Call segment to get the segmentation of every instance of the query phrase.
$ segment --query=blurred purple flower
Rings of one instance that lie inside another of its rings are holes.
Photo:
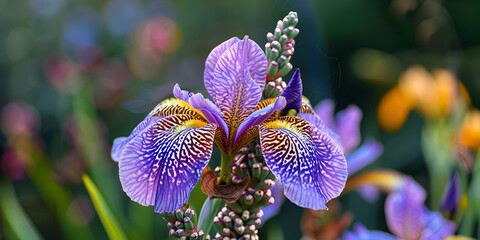
[[[18,102],[10,102],[4,106],[1,112],[1,126],[3,131],[5,135],[12,136],[22,134],[35,134],[39,131],[41,123],[40,115],[36,109],[29,105],[24,103]]]
[[[398,239],[416,239],[429,240],[442,239],[453,235],[455,231],[456,227],[455,223],[445,219],[439,213],[430,211],[425,207],[424,203],[426,196],[425,190],[410,177],[404,177],[403,182],[398,189],[389,194],[386,200],[385,207],[385,214],[388,228]],[[385,234],[384,237],[395,239],[395,237],[389,235],[378,231],[369,231],[361,227],[359,232],[357,228],[353,234],[349,232],[344,234],[343,239],[378,239],[376,238],[364,238],[370,236],[381,236],[377,234]]]
[[[88,8],[84,7],[80,7],[75,9],[68,13],[65,21],[63,35],[63,39],[62,46],[69,50],[88,47],[96,44],[98,39],[99,25],[99,16],[92,10]]]
[[[1,168],[5,177],[11,180],[20,180],[26,177],[25,164],[27,163],[27,159],[23,156],[22,155],[17,153],[13,150],[5,150],[2,156],[1,162]]]
[[[357,106],[351,105],[346,109],[337,113],[334,121],[334,104],[332,100],[328,99],[318,104],[314,109],[315,114],[299,113],[298,117],[302,118],[308,121],[337,141],[344,150],[346,154],[348,173],[349,177],[379,157],[383,151],[383,146],[372,138],[368,137],[361,146],[355,149],[359,145],[361,136],[360,133],[360,123],[362,116],[362,112]],[[262,217],[262,222],[266,221],[270,216],[274,216],[280,208],[281,201],[276,201],[273,205],[264,209],[264,217]],[[364,187],[360,192],[368,201],[374,201],[378,195],[378,191],[376,188]],[[278,188],[272,188],[272,195],[281,195],[281,193],[277,193]]]
[[[354,228],[354,232],[346,232],[342,237],[343,240],[396,240],[398,239],[394,236],[390,234],[381,231],[371,230],[366,229],[362,224],[356,224]]]
[[[221,44],[212,51],[206,61],[204,76],[205,86],[213,101],[206,99],[199,93],[195,94],[180,90],[178,83],[174,88],[174,98],[163,101],[134,129],[130,136],[115,139],[112,150],[112,158],[119,163],[120,179],[123,189],[132,200],[144,205],[154,205],[155,212],[165,212],[177,209],[186,203],[193,188],[199,180],[202,171],[209,162],[214,144],[219,148],[224,159],[231,159],[240,149],[259,137],[265,162],[282,184],[286,197],[299,206],[317,209],[326,209],[325,203],[339,195],[344,187],[347,176],[346,161],[341,149],[335,140],[312,124],[299,117],[270,117],[274,112],[282,110],[287,106],[292,108],[301,107],[301,81],[299,71],[295,72],[287,88],[279,97],[260,101],[265,83],[267,64],[266,56],[257,44],[246,37],[242,40],[233,38]]]

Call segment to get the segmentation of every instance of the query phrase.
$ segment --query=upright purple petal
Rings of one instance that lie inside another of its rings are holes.
[[[236,142],[241,135],[243,133],[249,128],[253,126],[257,125],[263,122],[270,117],[271,114],[276,111],[281,110],[285,107],[286,103],[286,101],[284,97],[280,96],[275,100],[275,102],[271,104],[264,108],[257,110],[249,115],[239,126],[235,137],[235,141],[233,142]]]
[[[356,224],[354,228],[354,232],[347,232],[343,235],[341,239],[344,240],[397,240],[397,238],[387,233],[379,231],[366,229],[362,224]]]
[[[262,152],[264,156],[266,164],[281,182],[284,188],[284,193],[286,197],[299,206],[314,209],[327,209],[325,204],[330,200],[338,196],[344,188],[347,177],[347,170],[346,161],[341,149],[331,137],[318,129],[312,124],[298,117],[281,117],[273,121],[265,123],[259,129]]]
[[[248,69],[249,59],[249,55],[252,49],[255,49],[256,44],[252,41],[245,37],[243,41],[236,43],[225,51],[221,56],[216,65],[214,72],[213,87],[214,93],[213,97],[216,104],[221,110],[225,114],[224,118],[231,131],[237,128],[240,122],[247,118],[257,105],[262,95],[262,88],[255,81],[250,74]],[[258,63],[261,66],[266,63],[266,60]]]
[[[452,218],[456,215],[460,201],[461,195],[461,183],[459,179],[458,180],[458,176],[455,172],[451,174],[450,182],[448,188],[447,188],[443,198],[442,203],[440,207],[441,211],[446,213]]]
[[[367,138],[363,144],[358,148],[349,154],[347,156],[347,161],[349,176],[353,175],[356,172],[364,167],[369,164],[380,156],[383,151],[383,147],[382,144],[376,141],[372,138]]]
[[[119,174],[122,188],[131,199],[145,206],[154,205],[155,212],[167,212],[176,210],[187,202],[190,192],[199,180],[202,171],[209,161],[212,152],[216,125],[206,123],[189,115],[175,115],[160,119],[133,139],[127,143],[121,154],[119,162]]]
[[[389,226],[390,231],[400,238],[405,239],[419,239],[426,224],[426,217],[424,203],[426,196],[425,190],[409,177],[404,177],[405,181],[402,187],[388,196],[385,205],[385,212],[388,228]]]
[[[222,97],[217,95],[215,84],[215,70],[218,63],[224,53],[229,49],[243,41],[235,37],[224,42],[211,51],[206,61],[206,65],[204,75],[204,79],[205,87],[215,103]],[[247,61],[247,66],[248,72],[252,79],[259,87],[262,92],[265,86],[265,81],[267,69],[267,62],[266,57],[263,51],[254,41],[248,40]]]
[[[302,104],[302,82],[301,78],[300,71],[298,68],[293,75],[288,85],[282,93],[281,96],[285,97],[287,104],[285,108],[285,110],[294,109],[298,112],[300,111],[300,108]]]
[[[140,124],[138,124],[129,136],[130,137],[121,137],[117,138],[114,140],[111,152],[111,157],[115,162],[119,162],[120,156],[126,144],[136,137],[151,126],[153,124],[161,118],[159,117],[154,117],[150,118],[148,115]]]
[[[456,225],[454,222],[444,219],[440,213],[436,212],[430,212],[426,209],[426,228],[423,230],[421,240],[431,240],[444,239],[454,235],[456,230]]]
[[[314,111],[316,114],[320,116],[320,117],[328,128],[335,129],[335,125],[334,116],[335,105],[333,101],[331,99],[327,99],[320,102],[316,107],[315,105]]]
[[[353,149],[357,147],[360,142],[361,138],[360,131],[360,122],[362,118],[362,112],[360,108],[354,105],[350,105],[347,109],[341,111],[336,114],[336,126],[335,130],[341,137],[345,152],[348,153],[352,151]]]
[[[224,52],[235,44],[241,41],[241,40],[236,37],[234,37],[222,43],[212,50],[211,52],[207,58],[205,65],[204,78],[204,84],[207,91],[209,93],[215,103],[216,99],[216,94],[214,86],[214,71],[217,63],[220,58]]]

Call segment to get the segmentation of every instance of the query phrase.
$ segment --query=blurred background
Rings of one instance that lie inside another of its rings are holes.
[[[354,103],[363,110],[361,136],[371,136],[384,145],[383,155],[365,169],[391,168],[412,176],[427,190],[431,182],[422,152],[422,129],[429,119],[417,111],[407,112],[397,127],[381,127],[382,121],[390,121],[377,115],[378,106],[386,93],[396,86],[403,73],[413,65],[419,65],[429,72],[439,68],[447,69],[462,86],[463,96],[470,95],[468,106],[480,108],[480,1],[403,0],[275,1],[205,1],[201,4],[191,1],[135,0],[92,0],[78,1],[56,0],[0,0],[0,67],[1,139],[0,238],[15,239],[15,234],[8,223],[13,220],[25,223],[45,239],[106,239],[107,235],[82,181],[81,175],[86,172],[96,185],[119,224],[129,238],[152,239],[168,239],[168,230],[165,223],[152,207],[143,207],[133,202],[123,193],[118,177],[118,166],[109,158],[113,138],[129,135],[131,131],[159,101],[171,97],[174,84],[179,83],[182,88],[208,95],[203,86],[204,61],[214,47],[231,37],[248,35],[262,47],[267,42],[265,33],[273,31],[277,21],[291,11],[298,11],[300,34],[296,37],[295,53],[291,62],[295,68],[301,68],[305,94],[314,106],[323,99],[333,99],[337,112]],[[384,195],[371,204],[352,191],[341,198],[342,210],[351,212],[354,222],[362,222],[367,228],[388,231],[384,215]],[[286,200],[279,215],[266,222],[260,236],[278,240],[280,231],[285,239],[300,239],[302,235],[300,222],[304,210]],[[199,212],[205,196],[197,188],[192,195],[191,206]]]

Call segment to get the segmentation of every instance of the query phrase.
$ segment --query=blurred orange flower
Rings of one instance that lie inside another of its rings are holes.
[[[417,108],[420,113],[427,119],[438,119],[446,116],[452,111],[458,95],[459,87],[458,82],[454,74],[450,70],[444,69],[434,69],[431,74],[422,66],[418,65],[414,65],[405,70],[399,79],[398,85],[391,89],[381,100],[378,111],[378,120],[382,128],[387,131],[396,131],[403,125],[409,113],[413,108]]]
[[[459,133],[459,141],[464,144],[465,144],[465,146],[473,150],[478,150],[480,147],[480,111],[476,109],[472,109],[467,113],[462,125],[461,125]]]

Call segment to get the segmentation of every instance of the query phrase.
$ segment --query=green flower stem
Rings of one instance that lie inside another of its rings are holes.
[[[433,210],[438,210],[441,198],[444,190],[448,183],[451,172],[454,170],[454,161],[451,150],[446,145],[452,135],[448,122],[436,121],[427,122],[422,132],[422,148],[424,156],[429,173],[431,186],[430,189],[430,208]]]
[[[199,230],[203,230],[205,234],[204,237],[208,235],[213,224],[213,220],[217,213],[221,205],[222,201],[221,199],[213,199],[207,198],[205,201],[199,216],[198,227]]]
[[[228,183],[230,182],[232,175],[231,177],[232,168],[231,166],[235,157],[235,155],[223,155],[222,153],[221,165],[221,169],[218,181],[217,183],[223,182]]]
[[[468,206],[465,213],[459,233],[466,236],[472,236],[474,229],[474,225],[475,221],[480,219],[480,208],[478,204],[480,203],[480,192],[477,190],[480,189],[480,152],[477,153],[476,162],[473,172],[473,178],[470,187],[469,197],[469,201]],[[480,227],[480,222],[478,222],[478,227]]]

